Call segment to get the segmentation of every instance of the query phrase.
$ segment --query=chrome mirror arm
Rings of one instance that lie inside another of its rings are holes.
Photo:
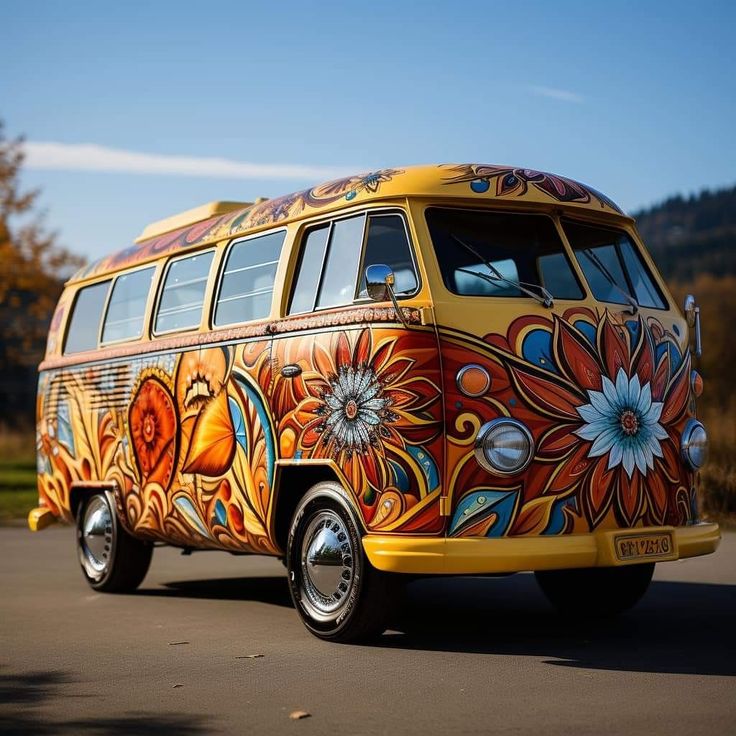
[[[693,353],[695,357],[700,358],[702,354],[702,340],[701,331],[700,308],[697,304],[695,297],[689,293],[685,298],[683,309],[688,326],[691,330],[694,329],[694,346]]]
[[[409,328],[410,326],[404,315],[403,310],[399,305],[394,291],[395,277],[392,271],[391,273],[387,275],[385,280],[386,288],[394,309],[396,316],[401,322],[403,326]]]

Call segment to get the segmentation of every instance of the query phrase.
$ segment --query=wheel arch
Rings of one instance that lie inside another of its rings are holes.
[[[354,494],[350,490],[350,486],[344,475],[333,461],[297,461],[278,461],[275,470],[274,489],[270,521],[271,538],[281,552],[285,554],[291,521],[299,503],[306,493],[316,484],[325,481],[335,481],[343,490],[343,498],[349,505],[362,530],[365,531],[365,521]]]
[[[85,499],[94,494],[103,491],[108,491],[112,494],[114,501],[114,511],[119,521],[125,526],[125,519],[121,516],[120,509],[120,495],[118,491],[118,486],[115,482],[93,481],[83,481],[72,483],[69,496],[69,507],[72,518],[76,518],[78,510],[81,504]]]

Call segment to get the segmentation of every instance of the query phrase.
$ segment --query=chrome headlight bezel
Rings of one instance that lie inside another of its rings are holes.
[[[695,419],[691,418],[686,424],[682,434],[680,452],[682,460],[694,471],[699,471],[706,464],[708,457],[708,445],[709,443],[707,431],[702,423]],[[693,458],[694,444],[698,436],[703,436],[698,446],[705,448],[700,450],[702,454],[701,462],[697,463]]]
[[[483,424],[479,430],[476,438],[474,452],[476,460],[486,471],[495,475],[506,476],[516,475],[524,471],[529,465],[534,457],[535,445],[531,432],[523,423],[515,419],[507,417],[499,417]],[[504,468],[494,464],[489,457],[492,447],[493,438],[498,435],[501,430],[511,428],[518,431],[527,444],[527,451],[521,463],[511,469]]]

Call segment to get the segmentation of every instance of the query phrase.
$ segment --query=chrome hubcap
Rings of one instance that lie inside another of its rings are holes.
[[[87,505],[82,520],[80,532],[80,552],[81,562],[90,578],[99,578],[107,569],[111,559],[113,536],[113,523],[110,508],[105,499],[100,496],[94,496]]]
[[[318,616],[332,618],[347,604],[354,581],[354,552],[349,533],[342,519],[335,512],[326,510],[317,514],[310,522],[303,537],[301,555],[304,601],[310,605]]]

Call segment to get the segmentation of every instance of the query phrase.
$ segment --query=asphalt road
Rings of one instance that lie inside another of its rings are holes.
[[[18,527],[0,529],[0,733],[71,734],[127,733],[187,736],[206,733],[393,734],[407,733],[602,734],[722,734],[736,731],[736,533],[727,534],[715,556],[659,565],[651,590],[636,610],[612,624],[581,624],[559,618],[547,605],[529,574],[497,579],[426,580],[411,585],[401,630],[385,634],[375,646],[349,646],[321,643],[305,631],[291,606],[283,570],[278,561],[204,552],[186,558],[173,549],[157,549],[148,577],[137,595],[97,595],[86,586],[78,569],[71,528],[53,528],[34,535]],[[289,713],[306,710],[312,717],[292,722]]]

